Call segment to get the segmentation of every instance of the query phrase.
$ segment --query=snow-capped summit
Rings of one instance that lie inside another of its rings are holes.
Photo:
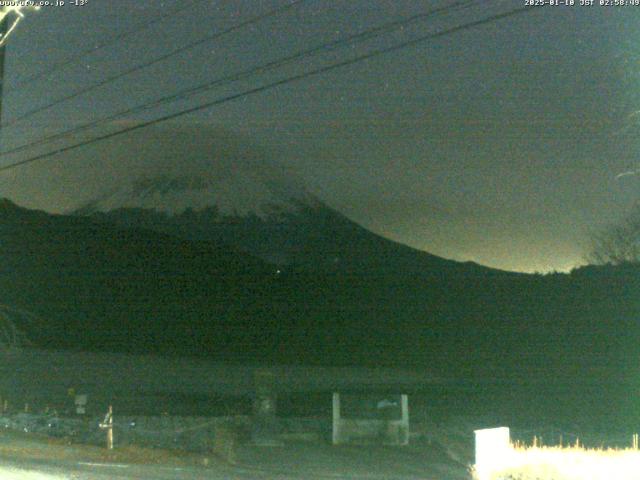
[[[158,131],[152,142],[123,144],[119,156],[133,152],[137,156],[126,162],[112,162],[110,177],[105,176],[103,190],[74,210],[75,215],[89,216],[121,227],[149,230],[191,241],[205,241],[227,246],[274,264],[277,272],[282,267],[326,271],[342,270],[380,275],[410,271],[417,272],[449,267],[449,262],[382,238],[357,224],[312,195],[294,173],[279,163],[277,153],[252,146],[250,142],[219,132],[214,136],[196,130],[192,133]]]
[[[82,205],[75,213],[80,214],[104,213],[120,209],[143,209],[171,215],[179,215],[188,210],[199,211],[209,208],[214,208],[221,217],[235,217],[256,216],[262,219],[287,212],[294,212],[302,205],[311,206],[318,202],[302,188],[288,183],[283,179],[276,179],[262,176],[260,172],[254,170],[241,175],[215,176],[176,175],[172,176],[162,174],[154,177],[144,177],[133,179]]]
[[[189,210],[200,211],[208,208],[215,209],[221,217],[237,217],[254,216],[265,218],[275,213],[295,211],[299,205],[312,205],[316,202],[296,174],[280,162],[279,153],[253,144],[250,140],[225,131],[199,128],[181,129],[152,129],[147,132],[144,142],[126,139],[116,149],[108,154],[117,161],[110,161],[99,188],[72,209],[77,214],[104,213],[122,209],[141,209],[174,216]]]

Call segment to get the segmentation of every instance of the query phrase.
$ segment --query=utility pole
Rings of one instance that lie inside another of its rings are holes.
[[[24,16],[24,11],[31,10],[38,10],[40,6],[33,6],[29,7],[25,6],[5,6],[0,8],[0,126],[2,122],[2,103],[4,87],[4,75],[7,38],[18,24]],[[13,19],[9,17],[14,17]]]
[[[7,15],[5,15],[0,22],[0,41],[2,41],[0,48],[0,126],[2,123],[2,108],[3,100],[5,60],[6,48],[6,43],[4,40],[9,30],[9,20]]]

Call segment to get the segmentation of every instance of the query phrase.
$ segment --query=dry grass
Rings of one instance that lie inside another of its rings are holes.
[[[588,449],[578,446],[567,447],[535,446],[528,447],[519,445],[514,445],[509,453],[496,458],[495,464],[489,469],[482,471],[474,470],[474,478],[478,480],[635,480],[640,479],[640,451],[633,449]]]

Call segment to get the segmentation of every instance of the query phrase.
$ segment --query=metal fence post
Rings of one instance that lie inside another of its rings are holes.
[[[114,447],[113,424],[113,409],[111,405],[110,405],[103,421],[99,426],[102,429],[106,429],[107,433],[107,449],[112,450]]]

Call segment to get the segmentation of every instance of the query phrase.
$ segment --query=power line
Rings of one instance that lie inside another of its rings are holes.
[[[77,91],[43,106],[37,107],[18,116],[12,120],[2,125],[1,128],[5,128],[13,125],[29,117],[89,92],[136,72],[142,70],[195,47],[202,44],[216,39],[252,24],[257,23],[269,17],[277,15],[286,11],[308,0],[293,0],[292,2],[280,7],[270,10],[263,14],[254,17],[224,30],[195,41],[171,51],[142,64],[133,67],[111,76],[99,82]]]
[[[331,71],[391,52],[417,45],[425,41],[445,36],[537,9],[537,7],[525,6],[454,27],[406,41],[390,47],[380,49],[346,60],[276,81],[238,93],[226,96],[203,104],[170,114],[113,132],[44,153],[7,165],[0,167],[0,172],[70,151],[88,145],[112,138],[206,109],[240,98],[258,93],[286,84]]]
[[[69,136],[114,120],[136,113],[151,109],[170,102],[181,100],[226,84],[241,80],[256,74],[260,74],[299,60],[309,57],[323,51],[331,51],[348,44],[367,40],[401,28],[409,24],[432,16],[445,11],[452,11],[468,7],[476,3],[476,0],[460,0],[451,4],[405,18],[386,23],[346,37],[298,52],[283,58],[202,84],[195,87],[191,87],[153,101],[142,104],[108,116],[50,136],[0,152],[0,156],[14,153]]]
[[[110,38],[94,46],[49,67],[45,70],[19,80],[15,82],[15,86],[9,89],[9,91],[18,90],[26,84],[49,77],[52,74],[70,65],[77,63],[84,58],[106,47],[120,42],[128,37],[148,29],[154,25],[163,21],[168,17],[173,17],[201,2],[205,0],[193,0],[185,5],[182,1],[178,1],[179,7],[165,11],[162,15],[158,15],[147,21],[139,24],[132,29]]]
[[[231,81],[237,81],[258,73],[263,73],[285,65],[292,62],[306,58],[321,52],[334,50],[347,44],[364,41],[371,39],[401,28],[407,25],[443,12],[466,8],[477,2],[477,0],[459,0],[448,5],[430,10],[407,18],[394,21],[330,42],[295,53],[287,57],[225,77],[198,86],[192,87],[148,103],[149,107],[154,107],[198,94]]]

